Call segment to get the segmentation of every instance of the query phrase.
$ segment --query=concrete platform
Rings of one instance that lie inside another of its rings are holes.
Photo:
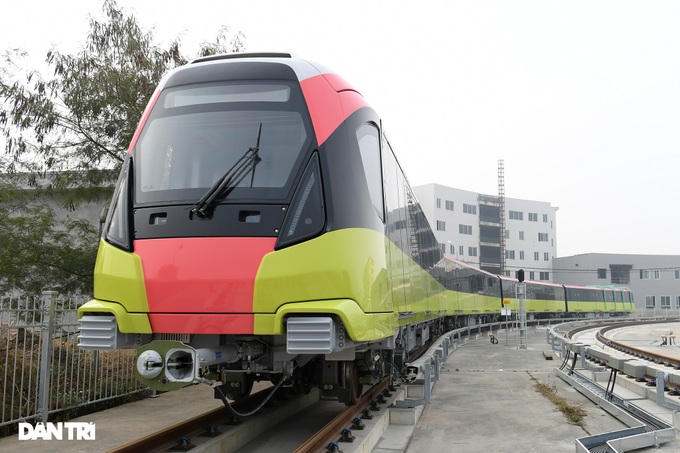
[[[498,344],[491,344],[486,336],[471,342],[450,354],[442,370],[440,381],[434,385],[432,401],[424,410],[405,449],[375,449],[379,453],[445,451],[468,452],[575,452],[575,439],[626,428],[624,424],[597,406],[555,375],[554,368],[560,365],[560,360],[546,360],[542,351],[547,350],[545,329],[529,329],[527,337],[528,350],[517,350],[516,333],[510,332],[507,346],[504,332],[497,333]],[[571,405],[581,407],[586,413],[582,427],[573,423],[550,401],[536,390],[539,382],[554,388],[559,396],[563,398]],[[661,451],[680,452],[680,444],[677,440],[662,445]],[[636,451],[659,451],[656,447]]]
[[[594,404],[555,375],[554,370],[561,363],[559,359],[547,360],[544,352],[551,349],[546,342],[546,329],[529,329],[527,337],[528,350],[517,350],[517,333],[496,332],[497,344],[491,344],[486,334],[451,352],[441,371],[441,378],[433,387],[431,403],[412,416],[408,414],[398,422],[391,422],[374,451],[380,453],[447,451],[464,452],[575,452],[575,439],[624,428],[625,425]],[[212,391],[208,386],[198,385],[72,420],[96,424],[96,441],[19,441],[15,435],[0,440],[0,451],[43,452],[47,453],[70,452],[104,452],[145,435],[222,405],[220,401],[212,399]],[[570,422],[562,412],[536,389],[536,383],[543,383],[555,389],[569,404],[581,407],[586,413],[583,427]],[[662,444],[661,451],[680,452],[680,441]],[[655,409],[653,401],[644,401],[652,413]],[[660,450],[649,448],[636,451],[644,452]],[[648,332],[652,336],[658,332]]]
[[[148,398],[70,420],[74,422],[95,423],[96,440],[19,440],[17,435],[0,438],[0,452],[45,453],[59,453],[63,452],[78,453],[105,452],[146,435],[152,434],[164,428],[181,422],[192,416],[197,416],[217,407],[223,407],[222,401],[212,399],[213,390],[207,385],[185,387],[174,392],[164,393],[155,398]]]

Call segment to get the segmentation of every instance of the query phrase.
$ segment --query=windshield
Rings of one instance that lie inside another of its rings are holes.
[[[309,145],[308,123],[306,110],[298,86],[284,82],[223,82],[183,86],[165,90],[156,104],[135,147],[135,203],[168,203],[195,202],[227,172],[259,138],[259,162],[253,175],[240,181],[229,195],[229,200],[283,200],[288,196],[300,161]]]

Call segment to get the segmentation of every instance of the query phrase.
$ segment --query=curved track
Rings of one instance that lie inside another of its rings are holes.
[[[649,347],[640,347],[632,346],[627,342],[614,340],[613,337],[608,336],[608,333],[615,330],[628,327],[650,325],[664,325],[670,323],[667,321],[642,321],[638,322],[629,322],[612,324],[601,327],[594,336],[599,343],[605,346],[616,350],[624,354],[630,355],[640,359],[647,360],[654,363],[680,369],[680,355],[671,353],[663,349],[656,351]],[[571,329],[567,334],[567,338],[573,338],[577,334],[584,331],[593,329],[592,325]]]

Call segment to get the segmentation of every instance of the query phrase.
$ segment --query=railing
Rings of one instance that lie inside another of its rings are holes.
[[[134,379],[134,350],[98,351],[81,351],[77,346],[77,333],[78,329],[77,308],[84,300],[66,300],[59,298],[56,292],[46,291],[41,298],[0,298],[0,389],[2,393],[2,406],[0,410],[0,428],[7,428],[21,421],[44,422],[66,416],[77,410],[87,410],[86,406],[97,404],[141,392],[146,389]]]

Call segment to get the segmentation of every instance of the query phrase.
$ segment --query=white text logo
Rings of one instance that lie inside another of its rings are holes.
[[[61,422],[55,423],[49,422],[45,424],[39,423],[34,426],[28,423],[19,423],[19,427],[18,440],[35,440],[39,439],[46,440],[95,440],[95,423],[71,422]]]

